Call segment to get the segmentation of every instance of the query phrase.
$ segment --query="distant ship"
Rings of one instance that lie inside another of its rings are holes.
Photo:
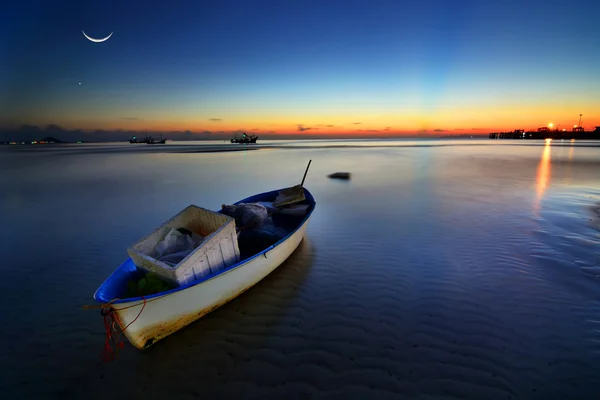
[[[243,132],[242,137],[235,137],[231,139],[231,143],[247,144],[252,143],[256,143],[258,136],[254,135],[248,136],[244,133]]]
[[[134,135],[130,140],[131,145],[132,144],[165,144],[167,139],[155,140],[150,136],[146,136],[143,140],[138,140]]]

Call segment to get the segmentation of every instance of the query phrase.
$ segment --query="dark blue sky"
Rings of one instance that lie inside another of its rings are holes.
[[[156,5],[145,2],[61,2],[21,1],[11,3],[0,24],[1,44],[0,84],[2,108],[8,111],[0,123],[12,125],[57,123],[68,127],[97,128],[217,129],[215,118],[223,129],[251,128],[252,123],[261,129],[292,130],[299,124],[331,124],[347,132],[354,119],[377,130],[389,125],[400,131],[421,128],[486,128],[519,121],[537,124],[563,112],[566,118],[575,111],[564,107],[575,99],[589,116],[598,109],[600,88],[600,1],[323,1],[169,1]],[[94,37],[112,36],[107,42],[96,44],[84,39],[81,30]],[[552,109],[548,116],[541,109]]]

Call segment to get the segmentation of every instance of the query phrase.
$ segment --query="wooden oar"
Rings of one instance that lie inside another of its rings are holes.
[[[278,207],[295,203],[305,200],[303,186],[309,168],[312,160],[310,160],[305,171],[301,184],[281,190],[275,201],[273,202],[273,206]]]
[[[300,186],[303,187],[304,182],[312,160],[309,160],[309,162],[306,169],[301,183]]]

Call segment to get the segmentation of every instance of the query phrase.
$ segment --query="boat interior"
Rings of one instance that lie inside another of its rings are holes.
[[[210,275],[206,275],[188,284],[169,288],[159,293],[144,296],[146,299],[181,290],[200,283],[239,266],[249,260],[262,254],[286,239],[304,223],[315,207],[315,201],[312,195],[307,189],[303,188],[305,200],[295,203],[295,207],[300,206],[301,212],[288,213],[284,212],[276,212],[271,214],[272,228],[276,229],[278,234],[274,235],[256,230],[241,231],[238,235],[238,245],[240,252],[240,261],[236,264]],[[145,276],[145,272],[137,267],[129,257],[98,289],[94,295],[95,299],[100,302],[113,302],[113,304],[138,300],[142,300],[141,297],[132,297],[128,295],[128,284],[133,281],[137,281]],[[252,196],[234,203],[234,205],[242,203],[270,203],[275,201],[280,190],[276,190]]]

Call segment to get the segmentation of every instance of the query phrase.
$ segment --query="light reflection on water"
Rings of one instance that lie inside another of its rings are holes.
[[[539,164],[537,169],[536,182],[537,194],[535,211],[539,211],[542,199],[545,191],[550,184],[551,178],[551,150],[552,152],[551,140],[547,140],[545,144]]]

